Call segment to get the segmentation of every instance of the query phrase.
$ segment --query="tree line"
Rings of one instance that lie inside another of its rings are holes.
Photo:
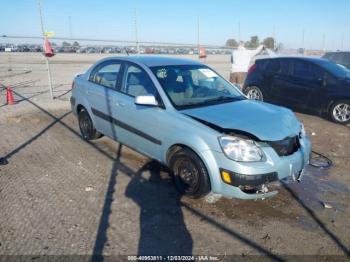
[[[262,44],[267,48],[272,49],[276,49],[277,47],[275,41],[276,40],[272,37],[268,37],[266,38],[261,42],[260,43],[258,36],[254,35],[256,36],[251,36],[250,40],[245,42],[243,41],[241,41],[247,49],[248,48],[256,48],[261,44]],[[239,42],[232,38],[226,41],[226,46],[231,47],[238,47],[239,43]],[[280,47],[281,45],[282,44],[277,45]]]

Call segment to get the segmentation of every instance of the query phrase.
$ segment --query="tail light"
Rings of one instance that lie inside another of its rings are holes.
[[[255,71],[257,67],[256,64],[254,64],[249,68],[248,73],[249,74]]]

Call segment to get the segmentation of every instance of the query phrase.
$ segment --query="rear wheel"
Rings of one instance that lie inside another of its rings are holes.
[[[330,108],[329,114],[332,121],[342,124],[346,124],[350,123],[350,100],[339,100],[341,101],[336,101]]]
[[[95,128],[91,119],[86,109],[82,109],[78,114],[78,119],[80,131],[82,136],[84,140],[93,140],[101,137],[103,135],[102,134],[98,132]]]
[[[249,99],[254,100],[263,101],[264,97],[263,98],[263,94],[260,88],[256,86],[250,86],[246,88],[245,87],[244,93]]]
[[[204,164],[200,158],[191,150],[186,148],[182,148],[175,152],[170,158],[169,162],[169,166],[173,174],[174,182],[176,186],[180,193],[192,198],[199,198],[204,196],[208,194],[211,190],[210,186],[210,182],[207,170]]]

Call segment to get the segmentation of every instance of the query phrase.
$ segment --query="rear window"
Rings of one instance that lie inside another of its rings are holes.
[[[286,75],[290,74],[290,61],[287,59],[271,59],[266,67],[266,70],[273,73],[278,73]]]
[[[258,68],[263,70],[266,69],[269,60],[265,59],[257,59],[255,62],[258,67]]]
[[[275,72],[279,71],[280,67],[280,64],[278,60],[273,59],[271,60],[270,60],[266,68],[267,71],[277,73]]]
[[[290,72],[290,64],[288,60],[281,60],[280,62],[280,66],[279,73],[286,75],[288,75]]]
[[[119,71],[121,67],[121,63],[117,61],[109,61],[99,65],[94,69],[90,75],[89,80],[90,81],[103,86],[111,88],[116,88],[116,87]]]

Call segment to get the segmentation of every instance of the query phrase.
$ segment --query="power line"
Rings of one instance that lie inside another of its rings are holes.
[[[134,45],[135,44],[135,40],[128,40],[110,39],[106,39],[84,38],[80,38],[60,37],[51,37],[50,39],[54,40],[65,41],[72,41],[72,40],[84,42],[104,42],[117,43],[130,44]],[[147,45],[160,45],[164,46],[167,45],[177,47],[175,46],[184,47],[189,47],[193,48],[198,46],[198,42],[197,44],[191,43],[184,43],[168,42],[146,41],[140,41],[137,43]],[[40,40],[44,39],[44,36],[37,36],[15,35],[8,35],[2,34],[4,35],[0,35],[0,37],[4,38],[13,39],[40,39]],[[232,47],[222,46],[216,45],[202,44],[201,46],[206,48],[227,49],[232,49]]]

